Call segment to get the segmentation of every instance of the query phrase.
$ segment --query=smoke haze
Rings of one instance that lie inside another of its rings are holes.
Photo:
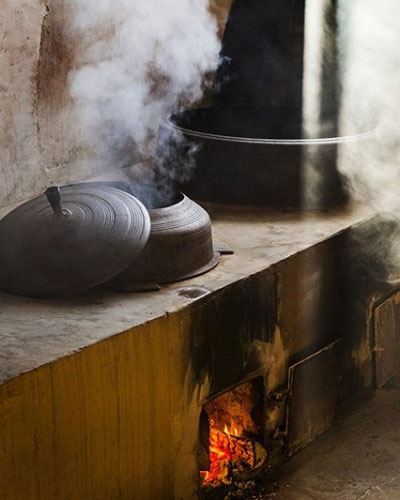
[[[399,126],[400,106],[400,23],[400,3],[396,0],[377,0],[349,1],[342,0],[339,8],[344,62],[343,91],[341,113],[341,131],[345,133],[363,132],[374,129],[374,138],[364,142],[356,151],[356,155],[348,159],[345,150],[339,166],[348,179],[354,196],[358,200],[375,205],[380,209],[390,209],[399,201],[400,177],[400,130]]]
[[[385,269],[388,276],[396,280],[400,278],[400,214],[398,210],[400,199],[400,56],[400,3],[396,0],[339,0],[340,51],[342,68],[342,97],[340,121],[340,131],[343,135],[374,130],[373,136],[360,142],[357,148],[341,148],[339,158],[339,169],[344,175],[352,195],[355,200],[367,205],[381,216],[362,226],[354,233],[353,238],[358,253],[364,254],[370,262],[377,262],[378,266]]]

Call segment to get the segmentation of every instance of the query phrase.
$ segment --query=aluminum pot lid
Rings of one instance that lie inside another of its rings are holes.
[[[129,194],[111,187],[92,187],[81,184],[61,188],[55,187],[50,188],[43,194],[21,205],[4,217],[0,222],[0,289],[25,296],[42,297],[70,296],[107,281],[127,267],[139,254],[147,242],[150,231],[150,217],[142,203]]]

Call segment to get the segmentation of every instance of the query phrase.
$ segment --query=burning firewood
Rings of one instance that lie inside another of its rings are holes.
[[[233,476],[237,476],[242,472],[250,469],[254,470],[258,468],[265,462],[267,455],[263,447],[257,442],[248,438],[239,436],[231,435],[227,430],[223,431],[212,428],[210,434],[210,470],[206,472],[202,470],[203,485],[210,485],[229,484]]]

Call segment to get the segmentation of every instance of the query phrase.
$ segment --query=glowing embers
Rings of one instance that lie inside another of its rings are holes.
[[[216,487],[233,482],[235,479],[239,479],[257,469],[265,462],[267,455],[261,444],[262,426],[256,423],[261,420],[262,410],[262,383],[258,379],[241,385],[212,400],[204,406],[204,411],[208,418],[208,447],[209,469],[200,471],[202,486]]]

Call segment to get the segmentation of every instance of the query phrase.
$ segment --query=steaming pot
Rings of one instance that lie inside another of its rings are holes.
[[[125,269],[117,276],[110,281],[108,285],[120,290],[129,290],[134,289],[141,284],[157,284],[168,283],[186,279],[205,273],[217,265],[220,259],[220,254],[214,251],[210,218],[205,210],[182,193],[177,193],[174,202],[168,206],[149,210],[151,222],[150,236],[145,247],[138,257]]]
[[[296,108],[289,107],[227,106],[186,110],[171,116],[159,129],[157,155],[158,172],[161,177],[167,172],[174,178],[174,172],[183,171],[193,158],[189,158],[190,151],[197,150],[195,157],[196,168],[190,180],[183,179],[176,185],[194,199],[232,204],[265,206],[288,209],[322,209],[345,204],[347,197],[337,165],[340,153],[347,152],[349,158],[357,158],[357,152],[370,138],[371,133],[337,137],[333,123],[326,124],[316,136],[302,136],[301,112]]]
[[[151,221],[149,239],[140,254],[120,273],[112,278],[106,285],[120,291],[131,291],[153,289],[157,289],[159,284],[170,283],[190,278],[204,273],[210,270],[218,264],[220,260],[221,251],[215,251],[213,243],[211,221],[207,212],[199,205],[182,193],[175,192],[167,199],[163,199],[153,185],[132,183],[119,181],[84,182],[84,184],[93,188],[107,186],[121,190],[139,199],[147,209]]]

